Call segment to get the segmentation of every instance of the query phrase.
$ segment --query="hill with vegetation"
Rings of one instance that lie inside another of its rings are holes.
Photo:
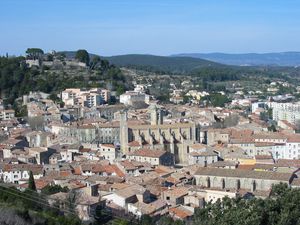
[[[67,210],[62,210],[56,205],[49,205],[48,201],[45,195],[40,194],[28,188],[26,191],[22,192],[13,187],[7,187],[2,184],[0,186],[0,224],[7,225],[42,225],[40,224],[49,225],[80,225],[81,223],[76,214],[74,210],[73,204],[71,200],[69,202],[69,206],[66,202]]]
[[[110,64],[107,60],[96,57],[90,58],[85,50],[79,50],[71,65],[68,66],[66,56],[60,53],[49,54],[45,54],[39,49],[28,49],[26,57],[0,57],[0,98],[3,98],[7,104],[13,104],[15,99],[29,93],[31,91],[40,91],[53,94],[57,94],[66,88],[83,88],[100,87],[115,91],[119,94],[130,88],[131,82],[123,75],[121,70],[117,66]],[[42,64],[40,66],[29,66],[26,64],[26,60],[39,60]],[[76,66],[77,61],[83,63],[87,66]],[[49,64],[43,64],[44,60]]]
[[[188,73],[201,68],[214,67],[219,67],[222,65],[207,60],[199,59],[188,57],[170,57],[150,55],[134,54],[127,55],[123,55],[108,57],[105,58],[111,63],[119,66],[132,68],[145,70],[148,71],[154,71],[158,73],[174,73],[172,74]]]

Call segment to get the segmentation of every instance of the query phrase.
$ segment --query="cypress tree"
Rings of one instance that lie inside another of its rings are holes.
[[[35,191],[36,191],[36,187],[35,182],[32,171],[30,171],[29,178],[28,189]]]

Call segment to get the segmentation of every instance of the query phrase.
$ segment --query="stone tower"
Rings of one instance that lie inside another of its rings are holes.
[[[160,109],[158,109],[158,124],[162,125],[163,123],[163,111]]]
[[[150,105],[149,109],[150,111],[150,115],[151,125],[157,125],[158,123],[158,117],[157,108],[155,104],[151,104],[153,105]]]
[[[161,109],[158,109],[156,105],[155,104],[151,104],[153,105],[150,105],[149,109],[150,111],[150,115],[151,125],[154,125],[163,124],[163,113]]]
[[[127,122],[128,118],[127,115],[127,111],[125,110],[120,112],[120,142],[121,152],[124,154],[126,154],[128,150],[128,127]]]

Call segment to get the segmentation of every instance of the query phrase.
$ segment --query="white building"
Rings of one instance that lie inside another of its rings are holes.
[[[125,105],[132,105],[136,103],[144,103],[149,104],[150,96],[144,93],[135,91],[125,91],[127,92],[121,95],[120,96],[120,103],[123,103]]]
[[[33,173],[34,179],[40,179],[43,175],[43,167],[39,165],[21,164],[7,164],[2,170],[2,174],[0,174],[0,177],[2,177],[4,182],[7,183],[14,183],[18,184],[22,181],[23,182],[27,182],[29,179],[29,175],[31,170]]]
[[[300,104],[298,103],[284,103],[270,102],[269,105],[269,107],[273,109],[273,118],[275,121],[284,120],[288,121],[289,123],[294,124],[299,120],[300,120]]]
[[[117,157],[117,152],[118,154],[116,147],[112,144],[101,144],[100,147],[100,155],[104,157],[103,158],[110,161],[111,162],[113,162]]]
[[[0,120],[9,120],[14,118],[15,116],[15,111],[13,110],[0,110]]]
[[[258,109],[265,109],[267,106],[268,105],[264,102],[255,102],[251,104],[251,112],[253,113]]]
[[[189,147],[189,159],[188,161],[189,165],[194,165],[207,166],[207,165],[218,161],[218,154],[212,150],[209,146],[206,146],[202,144],[195,144]]]
[[[239,147],[245,150],[246,154],[250,156],[271,154],[275,160],[282,159],[300,159],[300,134],[294,134],[272,133],[260,133],[262,134],[257,134],[253,136],[253,140],[237,141],[231,142],[230,145]]]

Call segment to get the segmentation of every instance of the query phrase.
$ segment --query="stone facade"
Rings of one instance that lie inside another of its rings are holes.
[[[259,191],[266,191],[270,190],[273,184],[285,183],[290,184],[293,179],[293,175],[289,173],[266,172],[264,171],[250,171],[238,169],[232,170],[228,169],[210,168],[199,168],[195,175],[197,185],[208,188],[227,189],[233,189],[237,190],[242,189],[251,190],[252,192]]]
[[[160,110],[155,107],[150,107],[151,123],[143,125],[129,125],[127,121],[127,112],[121,112],[120,129],[120,139],[121,149],[124,154],[126,154],[131,151],[130,142],[135,142],[139,144],[139,148],[143,148],[144,145],[147,145],[147,148],[154,149],[163,149],[172,153],[175,157],[175,163],[188,164],[188,146],[197,142],[196,137],[196,133],[197,129],[195,124],[190,122],[186,123],[181,123],[163,124],[162,112],[160,114]]]

